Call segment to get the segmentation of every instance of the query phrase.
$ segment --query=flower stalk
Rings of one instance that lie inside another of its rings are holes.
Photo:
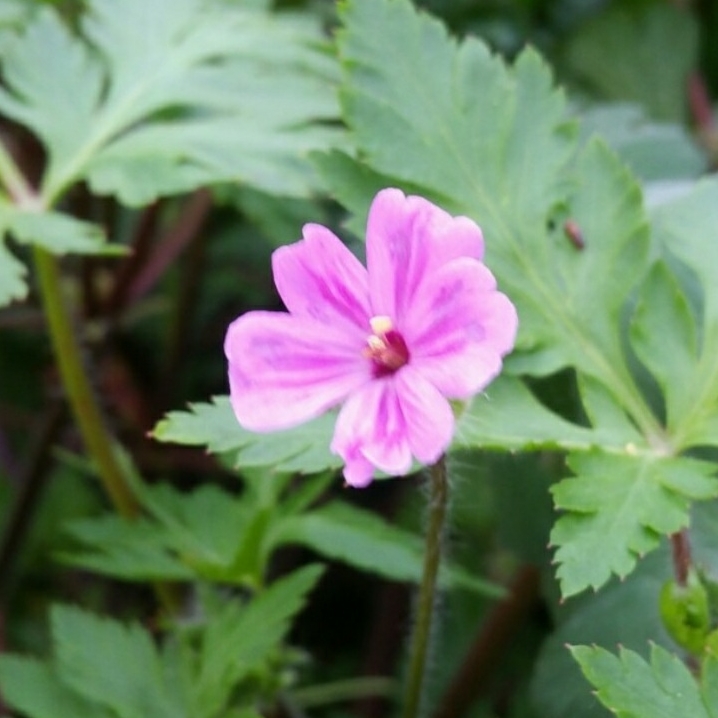
[[[448,503],[448,480],[445,456],[430,468],[430,476],[428,518],[423,571],[417,601],[415,622],[410,641],[408,670],[402,714],[403,718],[416,718],[420,714],[426,671],[428,651],[432,635],[432,627],[435,610],[437,580],[442,551],[444,529]]]

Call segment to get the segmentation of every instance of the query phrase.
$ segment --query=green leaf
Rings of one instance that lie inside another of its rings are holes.
[[[692,407],[690,401],[691,397],[686,391],[687,374],[697,364],[697,342],[694,319],[688,302],[678,282],[663,262],[658,262],[640,289],[639,300],[631,325],[631,343],[639,358],[657,380],[665,397],[668,430],[674,431]],[[670,351],[665,350],[670,345]]]
[[[654,118],[682,122],[685,114],[685,79],[695,67],[698,44],[698,27],[692,15],[671,4],[636,3],[629,7],[618,4],[608,6],[606,10],[585,24],[570,40],[565,55],[569,72],[591,91],[605,99],[631,101],[643,105]]]
[[[127,520],[113,514],[95,518],[72,521],[66,525],[66,532],[82,547],[72,551],[66,551],[55,555],[63,562],[89,570],[99,574],[132,581],[178,580],[191,580],[196,574],[189,566],[169,551],[166,533],[153,522],[143,518]]]
[[[472,448],[477,447],[510,450],[560,449],[571,450],[587,450],[595,446],[613,446],[622,451],[628,441],[640,441],[640,436],[634,432],[629,434],[623,430],[616,437],[608,435],[608,430],[597,431],[570,423],[543,406],[519,379],[505,375],[492,383],[484,393],[477,396],[459,417],[456,434],[452,446],[456,448]],[[606,427],[616,426],[617,422],[612,420]]]
[[[170,412],[153,430],[153,437],[159,441],[206,447],[211,453],[230,453],[235,467],[270,467],[279,472],[315,473],[342,465],[341,459],[329,451],[336,414],[329,413],[296,428],[265,434],[259,434],[247,431],[239,425],[233,412],[228,397],[215,397],[211,403],[191,404],[188,412]]]
[[[0,659],[0,687],[5,703],[31,718],[113,718],[114,714],[95,702],[87,699],[75,693],[59,679],[53,667],[36,659],[13,655],[2,655]]]
[[[174,689],[164,683],[162,668],[157,651],[148,633],[136,623],[126,625],[82,611],[78,608],[67,606],[54,606],[51,613],[52,633],[58,674],[62,682],[87,699],[102,705],[122,718],[136,718],[143,715],[159,718],[175,718],[183,711],[176,705]]]
[[[312,549],[323,556],[341,561],[364,570],[381,575],[392,580],[419,582],[422,573],[424,545],[419,537],[390,524],[374,514],[342,502],[334,502],[305,514],[286,518],[273,526],[268,536],[266,550],[270,552],[280,546],[290,544],[299,544]],[[503,596],[503,590],[490,582],[481,579],[455,565],[444,565],[441,570],[441,580],[446,585],[468,589],[484,595]]]
[[[692,192],[672,202],[663,204],[655,213],[654,220],[657,235],[666,254],[675,256],[697,276],[703,291],[702,304],[702,321],[698,333],[702,340],[700,355],[695,359],[690,358],[690,347],[674,346],[675,341],[691,340],[692,332],[681,297],[676,298],[675,282],[662,289],[662,315],[653,321],[651,339],[653,348],[657,341],[655,324],[663,318],[670,322],[665,335],[665,340],[683,361],[681,365],[671,363],[668,357],[663,358],[663,371],[667,372],[666,363],[671,367],[669,398],[669,408],[673,410],[671,421],[671,439],[676,448],[686,448],[702,445],[715,445],[718,440],[718,365],[715,360],[718,350],[718,285],[715,280],[714,268],[718,259],[718,246],[715,241],[715,227],[718,222],[718,180],[713,178],[700,181]],[[673,308],[664,306],[672,299],[678,303]],[[662,360],[654,357],[653,364]]]
[[[247,606],[243,607],[236,603],[229,603],[221,613],[211,621],[205,633],[201,649],[201,668],[192,689],[194,710],[192,715],[214,716],[225,706],[235,685],[264,663],[274,650],[278,648],[288,632],[293,618],[305,605],[307,594],[315,587],[324,570],[320,565],[309,565],[275,582],[265,591],[255,596]]]
[[[693,718],[712,718],[701,698],[695,680],[681,659],[655,644],[651,650],[650,664],[643,660],[638,654],[626,649],[620,649],[618,657],[599,647],[576,646],[570,649],[587,678],[597,689],[597,698],[620,718],[674,718],[678,716],[689,716]]]
[[[673,533],[688,525],[691,500],[718,497],[718,482],[712,475],[716,468],[712,464],[686,458],[661,458],[650,455],[613,455],[595,451],[583,454],[573,453],[567,461],[577,477],[563,480],[551,488],[557,508],[567,511],[557,522],[551,534],[551,542],[557,546],[556,561],[560,564],[557,573],[561,583],[562,595],[568,597],[589,587],[598,588],[613,574],[623,577],[632,571],[638,558],[657,546],[661,535]]]
[[[509,360],[512,370],[545,375],[570,365],[602,382],[643,431],[655,432],[658,425],[645,404],[626,365],[619,332],[621,313],[630,291],[648,268],[649,235],[639,186],[614,154],[598,140],[590,141],[569,169],[568,163],[576,147],[573,129],[567,119],[564,96],[553,88],[550,71],[533,50],[524,51],[511,69],[473,37],[456,44],[438,21],[416,11],[407,0],[349,0],[340,13],[345,26],[338,39],[344,74],[342,96],[345,118],[356,136],[360,153],[370,170],[420,190],[450,211],[473,217],[485,231],[487,265],[497,274],[499,285],[517,305],[520,321],[518,347],[526,351]],[[575,248],[563,232],[563,220],[575,220],[586,240],[584,250]],[[346,161],[334,175],[342,188],[348,170]]]
[[[9,218],[9,230],[19,242],[38,245],[55,254],[71,253],[82,254],[124,254],[125,247],[105,245],[105,236],[101,227],[57,212],[31,212],[18,209],[13,211]]]
[[[48,148],[50,163],[42,183],[42,196],[50,206],[76,181],[86,178],[96,192],[117,194],[125,203],[144,204],[162,194],[186,191],[207,183],[226,181],[248,182],[274,193],[305,194],[315,183],[306,153],[342,141],[341,129],[319,121],[337,117],[337,105],[333,87],[335,71],[331,57],[321,49],[322,31],[309,17],[281,16],[228,3],[197,0],[127,0],[120,4],[109,0],[91,0],[80,22],[81,35],[73,35],[54,11],[44,8],[9,48],[2,64],[7,87],[0,92],[0,111],[32,129]]]

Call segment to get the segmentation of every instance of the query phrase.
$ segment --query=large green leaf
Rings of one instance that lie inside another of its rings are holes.
[[[340,137],[339,129],[316,121],[337,117],[332,60],[317,47],[321,40],[320,28],[307,17],[280,16],[234,4],[199,0],[91,0],[81,22],[81,36],[73,35],[52,9],[43,9],[6,52],[2,69],[8,86],[0,92],[0,111],[31,128],[46,145],[51,159],[41,187],[43,198],[51,205],[72,183],[86,178],[97,192],[117,194],[125,203],[143,204],[162,194],[189,190],[205,183],[242,180],[276,193],[305,193],[314,182],[303,156],[310,150],[329,146]]]
[[[705,705],[695,680],[688,668],[679,657],[670,653],[657,645],[653,645],[649,663],[631,650],[621,649],[618,656],[598,647],[577,646],[572,648],[572,653],[586,676],[597,689],[597,698],[621,718],[674,718],[679,715],[694,718],[714,718],[717,707]]]
[[[673,533],[688,525],[690,501],[718,496],[718,481],[712,476],[716,468],[711,463],[685,458],[661,458],[650,454],[612,455],[597,451],[569,455],[569,465],[577,477],[563,480],[551,488],[556,506],[568,512],[559,519],[551,534],[551,542],[557,546],[556,559],[560,565],[557,572],[565,598],[589,587],[599,588],[614,574],[623,577],[632,571],[638,558],[658,545],[661,535]]]
[[[215,397],[211,403],[192,404],[188,412],[171,412],[156,425],[152,436],[159,441],[207,447],[212,453],[227,453],[231,455],[233,464],[239,468],[254,467],[272,467],[275,471],[312,473],[341,466],[341,459],[329,451],[335,419],[334,413],[329,413],[296,428],[270,433],[260,434],[247,431],[239,425],[231,407],[229,397]]]
[[[643,431],[654,432],[658,427],[642,399],[626,365],[618,329],[621,313],[629,292],[648,267],[648,232],[639,186],[605,144],[592,140],[570,168],[568,162],[577,145],[568,119],[562,94],[554,89],[549,70],[534,51],[525,51],[510,68],[476,39],[469,38],[457,45],[439,22],[416,11],[407,0],[365,0],[346,3],[341,16],[345,26],[338,38],[344,73],[342,96],[345,116],[354,132],[362,156],[371,171],[387,176],[436,200],[450,211],[471,216],[483,227],[487,248],[487,263],[496,274],[501,287],[517,305],[520,322],[518,345],[530,354],[519,354],[510,361],[511,370],[543,375],[570,365],[602,382]],[[357,196],[344,190],[352,167],[336,155],[320,165],[327,181],[336,178],[339,196],[352,200]],[[569,217],[580,227],[586,244],[582,251],[573,245],[563,231],[563,221]]]

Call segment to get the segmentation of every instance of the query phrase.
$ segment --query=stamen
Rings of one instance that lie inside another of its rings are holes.
[[[403,337],[394,329],[392,320],[389,316],[378,315],[370,319],[370,324],[373,334],[367,337],[367,344],[363,351],[363,355],[372,361],[375,375],[379,377],[393,373],[406,364],[409,360],[409,352]]]
[[[390,317],[383,315],[378,315],[371,318],[369,322],[373,333],[380,337],[393,329],[393,323]]]

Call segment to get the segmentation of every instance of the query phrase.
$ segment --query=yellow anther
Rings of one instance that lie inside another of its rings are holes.
[[[389,316],[382,315],[378,315],[371,318],[369,323],[374,334],[375,335],[380,337],[393,329],[393,322]]]

